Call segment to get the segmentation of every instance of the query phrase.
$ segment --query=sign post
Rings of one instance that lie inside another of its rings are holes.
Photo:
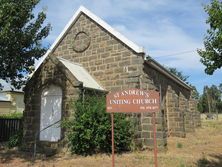
[[[156,115],[156,112],[158,112],[160,108],[160,96],[159,92],[152,90],[146,91],[148,90],[134,89],[125,89],[127,90],[123,90],[109,93],[106,97],[106,112],[111,113],[112,133],[112,167],[114,167],[115,163],[114,153],[114,113],[133,113],[148,112],[152,113],[153,130],[154,150],[154,159],[155,167],[157,167],[157,153],[156,132],[156,123],[155,119]]]
[[[156,124],[155,126],[156,122],[156,113],[154,112],[152,113],[153,123],[153,136],[154,148],[153,152],[154,150],[154,161],[155,167],[159,166],[157,164],[157,149],[156,134]]]
[[[112,137],[112,167],[114,167],[114,160],[115,162],[114,157],[114,113],[111,113],[111,117],[112,131],[112,135],[111,133]]]

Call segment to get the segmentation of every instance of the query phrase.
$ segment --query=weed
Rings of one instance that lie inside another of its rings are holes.
[[[177,143],[176,146],[178,148],[182,148],[183,147],[182,143]]]

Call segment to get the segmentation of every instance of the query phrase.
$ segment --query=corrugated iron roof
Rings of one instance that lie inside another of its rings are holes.
[[[106,90],[102,88],[96,81],[88,72],[81,64],[74,63],[65,59],[61,58],[58,58],[60,62],[64,64],[67,69],[74,75],[77,80],[83,82],[83,86],[87,88],[95,89],[104,91]]]

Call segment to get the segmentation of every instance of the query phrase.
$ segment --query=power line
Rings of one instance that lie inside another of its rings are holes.
[[[174,53],[166,55],[158,56],[154,58],[157,58],[170,57],[172,56],[185,54],[188,53],[195,52],[198,50],[188,50],[190,51],[186,51]]]

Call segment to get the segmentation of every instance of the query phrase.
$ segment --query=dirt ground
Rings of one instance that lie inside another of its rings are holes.
[[[172,137],[168,139],[168,148],[167,152],[158,152],[158,166],[161,167],[222,167],[222,120],[216,121],[215,119],[210,121],[202,121],[202,127],[196,130],[196,132],[188,134],[186,138],[180,138]],[[38,156],[34,162],[31,154],[19,152],[15,149],[7,150],[3,147],[0,147],[0,167],[27,167],[31,166],[40,167],[103,167],[111,167],[111,156],[107,155],[97,155],[85,157],[78,156],[67,154],[60,154],[50,158]],[[115,156],[115,167],[153,167],[153,152],[149,151],[143,151],[141,152],[133,152]]]

